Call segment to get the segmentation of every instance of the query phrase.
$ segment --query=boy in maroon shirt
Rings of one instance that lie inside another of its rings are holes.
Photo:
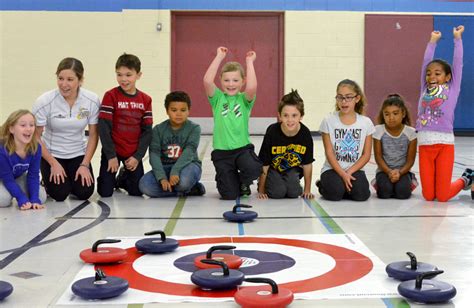
[[[139,180],[144,174],[142,159],[146,152],[151,141],[152,119],[152,98],[136,88],[136,82],[141,76],[141,64],[139,58],[130,54],[122,54],[116,62],[116,75],[119,86],[108,91],[104,95],[99,116],[99,133],[102,146],[100,169],[98,180],[98,192],[101,197],[110,197],[116,187],[125,189],[129,195],[138,196],[142,195],[138,187]],[[119,171],[119,177],[115,177],[121,162],[125,166]]]

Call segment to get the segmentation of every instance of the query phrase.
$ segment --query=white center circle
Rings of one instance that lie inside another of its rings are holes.
[[[249,267],[258,265],[260,262],[259,260],[252,258],[242,257],[242,263],[240,267],[241,268]]]
[[[323,275],[333,269],[336,264],[335,260],[327,254],[313,250],[299,247],[276,244],[258,243],[246,243],[239,246],[236,250],[250,250],[280,253],[294,259],[295,263],[293,267],[266,274],[266,277],[282,283],[308,279]],[[174,261],[182,257],[201,251],[207,251],[209,248],[209,244],[182,246],[171,254],[158,255],[148,254],[138,258],[133,264],[133,268],[138,272],[145,276],[156,279],[162,279],[166,276],[168,282],[190,284],[190,273],[176,268],[173,264]],[[252,258],[243,258],[244,264],[240,267],[247,267],[256,266],[255,262],[262,265],[265,260],[259,260]],[[225,242],[223,243],[213,243],[213,245],[228,245],[229,243]],[[251,284],[244,283],[246,286]]]

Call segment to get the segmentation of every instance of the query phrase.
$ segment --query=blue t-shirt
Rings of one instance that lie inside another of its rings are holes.
[[[35,154],[29,154],[24,158],[22,158],[15,153],[10,155],[4,146],[0,144],[0,179],[5,187],[12,197],[16,198],[19,207],[27,202],[42,204],[39,198],[39,175],[41,156],[41,146],[39,145]],[[27,173],[27,186],[29,198],[18,185],[15,180],[17,178],[25,173]]]

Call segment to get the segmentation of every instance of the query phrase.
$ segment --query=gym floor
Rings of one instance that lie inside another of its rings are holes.
[[[368,201],[359,203],[350,201],[331,202],[321,199],[314,186],[315,199],[309,202],[302,199],[270,200],[260,200],[256,198],[256,184],[251,187],[253,194],[241,202],[252,205],[261,219],[241,225],[228,223],[222,220],[222,213],[230,209],[236,202],[220,200],[215,186],[213,165],[210,159],[212,148],[212,136],[202,136],[198,152],[203,162],[202,181],[208,193],[202,197],[155,199],[131,197],[122,192],[115,192],[112,197],[102,199],[95,193],[88,202],[71,199],[61,202],[55,202],[48,199],[45,210],[21,212],[16,206],[0,209],[0,280],[9,281],[14,287],[14,292],[0,304],[7,307],[72,307],[56,305],[57,301],[83,266],[78,253],[100,238],[113,237],[139,236],[150,230],[163,229],[168,235],[187,236],[212,235],[326,234],[337,233],[353,233],[377,256],[386,264],[407,259],[406,252],[412,250],[420,261],[434,264],[445,271],[438,279],[453,284],[459,292],[451,302],[435,307],[472,307],[474,296],[472,278],[474,274],[474,224],[472,211],[474,206],[470,191],[464,191],[447,203],[428,202],[423,200],[420,186],[415,190],[412,198],[408,200],[378,200],[374,193]],[[415,307],[422,306],[400,299],[382,299],[295,300],[290,307]],[[474,137],[456,137],[456,154],[453,179],[457,178],[466,167],[474,167]],[[324,158],[324,153],[321,138],[315,137],[315,159],[313,171],[313,184],[318,177]],[[373,157],[365,169],[370,181],[374,177],[376,166]],[[207,307],[238,307],[234,302],[206,303]],[[166,306],[201,307],[204,303],[179,303]],[[98,175],[100,148],[93,159],[95,175]],[[263,136],[251,136],[258,152]],[[150,170],[148,159],[145,159],[145,171]],[[144,304],[147,308],[164,304]],[[418,174],[417,161],[412,171]],[[143,307],[139,302],[129,307]],[[111,306],[104,303],[101,307]],[[88,306],[97,306],[96,302]]]

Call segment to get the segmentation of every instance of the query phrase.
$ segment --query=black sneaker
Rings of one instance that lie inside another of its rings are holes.
[[[472,186],[473,184],[474,172],[472,169],[468,168],[466,168],[461,177],[463,178],[465,182],[465,187],[462,189],[466,190],[469,190]]]
[[[187,195],[190,196],[201,196],[205,194],[206,192],[205,186],[202,183],[198,182],[191,188],[191,189]]]
[[[250,185],[246,185],[242,183],[240,186],[240,196],[250,196],[251,194],[251,192]]]
[[[317,180],[315,184],[318,189],[318,191],[322,196],[321,189],[321,181],[319,180]]]

